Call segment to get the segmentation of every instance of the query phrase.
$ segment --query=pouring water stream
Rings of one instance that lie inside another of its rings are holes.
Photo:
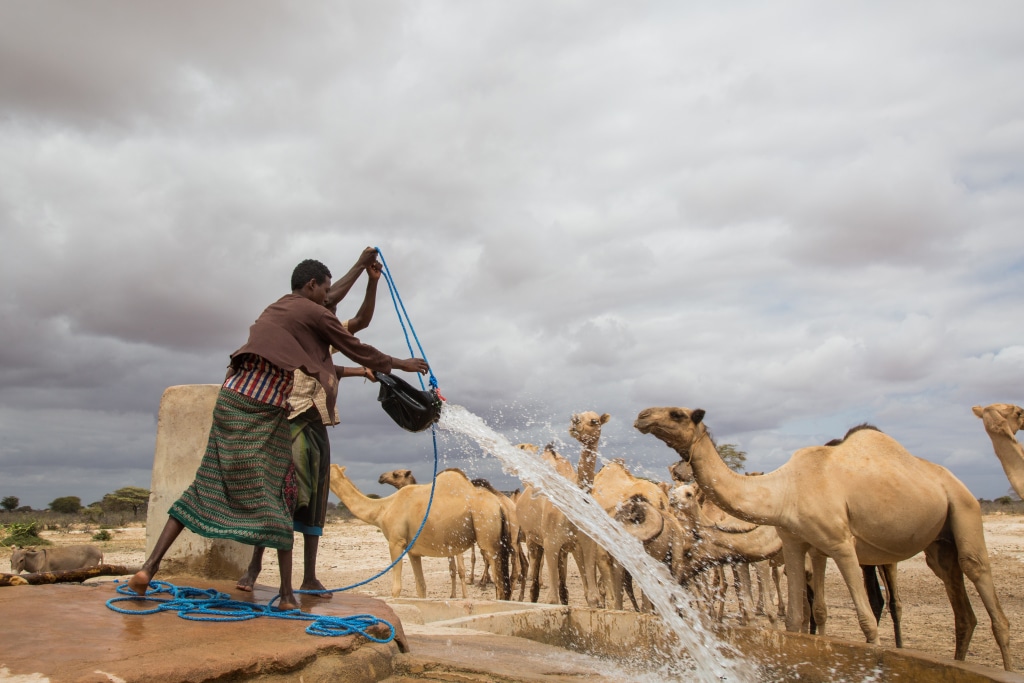
[[[505,438],[486,425],[481,419],[461,406],[445,403],[438,424],[441,429],[462,434],[474,440],[486,452],[495,456],[501,461],[506,472],[541,490],[566,516],[571,522],[609,551],[630,574],[653,604],[662,622],[673,632],[681,646],[680,657],[691,660],[694,670],[687,673],[706,683],[721,681],[756,681],[757,677],[753,667],[730,645],[717,640],[704,625],[702,615],[690,607],[686,593],[672,578],[665,567],[648,556],[640,542],[619,525],[589,496],[584,493],[572,482],[559,475],[538,456],[516,448]]]

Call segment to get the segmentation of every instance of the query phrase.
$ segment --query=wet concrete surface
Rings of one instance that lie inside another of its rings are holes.
[[[5,634],[0,641],[0,680],[90,683],[99,681],[162,682],[221,680],[289,680],[318,662],[303,680],[378,681],[392,674],[391,661],[408,643],[398,615],[383,601],[359,595],[337,594],[331,600],[310,596],[299,596],[303,611],[319,615],[349,616],[369,613],[392,624],[396,630],[396,641],[379,645],[357,635],[322,637],[305,633],[309,622],[263,617],[245,621],[204,623],[180,618],[174,611],[148,615],[125,615],[108,608],[105,601],[118,596],[113,582],[98,583],[7,587],[0,590],[0,618]],[[276,590],[258,585],[255,594],[236,590],[234,582],[164,575],[159,578],[179,586],[216,589],[236,600],[267,604],[276,594]],[[330,671],[328,664],[342,658],[348,663],[345,675]],[[148,609],[155,605],[150,601],[116,603],[118,607]],[[379,626],[370,633],[380,638],[388,635],[387,627]]]

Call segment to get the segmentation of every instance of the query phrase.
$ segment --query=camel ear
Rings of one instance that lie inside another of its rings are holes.
[[[976,416],[980,418],[984,416],[983,415],[984,410],[982,406],[974,406],[973,408],[972,406],[972,411]]]
[[[693,410],[690,416],[691,421],[696,425],[701,423],[705,415],[705,410],[699,408],[694,410]]]
[[[606,413],[603,413],[600,419],[601,424],[603,424],[607,423],[610,418],[610,415]]]

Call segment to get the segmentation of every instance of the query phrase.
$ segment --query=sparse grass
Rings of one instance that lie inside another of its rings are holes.
[[[997,513],[1015,515],[1024,515],[1024,501],[1011,499],[1008,495],[994,500],[979,499],[982,515],[988,515]]]

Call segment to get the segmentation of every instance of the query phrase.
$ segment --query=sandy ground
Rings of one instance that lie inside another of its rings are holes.
[[[948,658],[953,656],[953,616],[942,584],[927,567],[922,554],[899,565],[899,583],[903,606],[903,634],[905,647]],[[1024,668],[1024,516],[986,515],[984,523],[997,594],[1011,625],[1011,646],[1018,668]],[[364,582],[390,563],[387,546],[381,533],[374,527],[355,520],[330,522],[321,541],[318,576],[330,589]],[[830,636],[862,641],[850,597],[837,569],[830,561],[827,577],[828,631]],[[111,541],[100,543],[107,563],[137,566],[144,560],[145,530],[141,525],[110,531],[115,536]],[[1002,668],[1001,658],[991,633],[991,623],[973,585],[966,583],[979,622],[968,653],[967,662]],[[429,597],[448,598],[451,590],[447,559],[423,558]],[[391,595],[391,578],[389,574],[351,590],[364,594],[384,598]],[[44,532],[43,536],[58,544],[91,542],[88,534]],[[279,577],[275,554],[267,553],[261,583],[276,585]],[[570,560],[570,604],[584,605],[578,573]],[[880,633],[883,647],[895,647],[891,620],[887,611],[882,618]],[[411,569],[406,561],[402,579],[402,595],[415,597],[415,587]],[[491,599],[495,598],[493,586],[469,585],[469,598]],[[296,588],[301,575],[301,539],[296,546]],[[738,615],[734,597],[730,596],[726,619],[733,621]],[[767,628],[785,628],[779,621],[773,624],[765,617],[758,617],[758,623]],[[3,548],[0,560],[6,570],[10,552]],[[467,552],[465,565],[468,573],[471,564]],[[481,568],[478,557],[476,572],[478,578]]]

